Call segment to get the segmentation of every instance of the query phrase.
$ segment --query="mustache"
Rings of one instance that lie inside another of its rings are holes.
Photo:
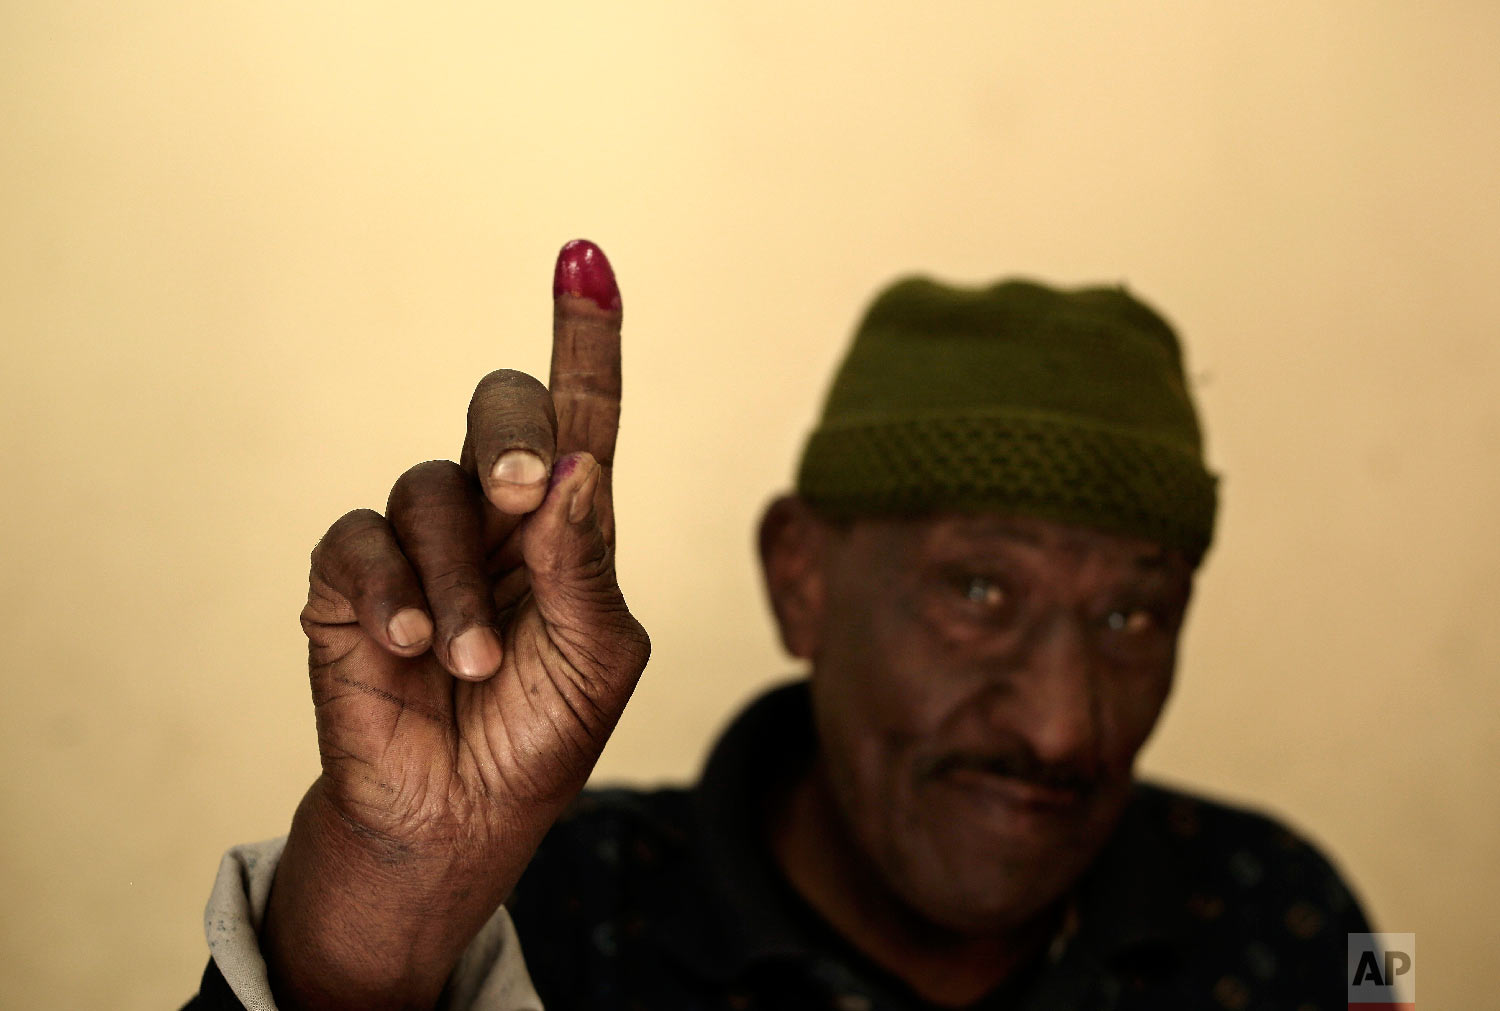
[[[1028,748],[1018,746],[1008,750],[996,752],[954,751],[929,759],[920,770],[923,778],[938,778],[958,770],[970,770],[1007,778],[1048,789],[1069,792],[1084,796],[1098,787],[1100,780],[1097,771],[1079,762],[1046,762]]]

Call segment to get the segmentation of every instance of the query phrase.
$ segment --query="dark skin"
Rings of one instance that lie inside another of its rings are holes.
[[[460,461],[429,461],[409,470],[394,484],[385,515],[362,509],[337,520],[313,552],[308,603],[303,611],[323,771],[298,808],[273,886],[261,940],[277,1005],[285,1009],[432,1008],[461,953],[514,885],[545,832],[585,782],[647,661],[650,641],[623,601],[615,576],[610,481],[620,398],[620,301],[608,263],[593,245],[570,243],[558,257],[551,389],[521,373],[501,370],[486,377],[473,395]]]
[[[787,649],[812,664],[812,696],[820,749],[813,767],[785,800],[769,831],[774,854],[793,885],[845,938],[932,1003],[958,1007],[977,1000],[1045,948],[1065,916],[1070,890],[1107,840],[1129,798],[1135,757],[1149,735],[1170,692],[1179,633],[1190,594],[1192,567],[1181,554],[1142,540],[1040,519],[959,514],[830,524],[795,498],[775,502],[763,522],[761,542],[768,588]]]
[[[615,577],[610,480],[620,400],[619,294],[603,254],[589,244],[569,244],[558,259],[551,387],[509,370],[487,375],[474,394],[460,460],[419,463],[395,482],[384,514],[362,509],[337,520],[313,552],[305,627],[323,770],[296,812],[260,938],[277,1004],[284,1009],[432,1008],[461,953],[513,887],[546,831],[586,781],[648,659],[648,637],[626,607]],[[811,663],[819,755],[766,825],[771,848],[791,884],[849,941],[933,1003],[958,1007],[983,995],[1046,945],[1064,914],[1069,890],[1109,835],[1128,797],[1133,762],[1166,700],[1192,576],[1186,559],[1146,542],[1038,520],[953,516],[830,524],[793,497],[773,503],[760,531],[770,598],[788,650]]]

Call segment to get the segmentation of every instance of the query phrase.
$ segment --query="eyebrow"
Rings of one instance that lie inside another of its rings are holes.
[[[1003,539],[1016,541],[1028,546],[1039,548],[1043,546],[1042,539],[1033,533],[1004,520],[987,519],[960,526],[956,531],[960,536],[990,539]]]
[[[1036,549],[1045,548],[1044,539],[1035,533],[1005,519],[986,518],[963,526],[958,532],[965,537],[1008,540]],[[1156,573],[1170,570],[1173,553],[1167,546],[1159,545],[1130,559],[1130,566],[1137,571]],[[1078,549],[1082,547],[1074,538],[1069,538],[1063,543],[1068,547]]]
[[[1169,569],[1170,553],[1165,547],[1161,547],[1148,554],[1136,556],[1132,561],[1133,566],[1137,569],[1154,572]]]

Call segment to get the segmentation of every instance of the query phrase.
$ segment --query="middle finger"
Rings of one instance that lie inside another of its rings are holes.
[[[495,627],[494,607],[484,562],[484,505],[466,470],[449,461],[430,461],[407,470],[392,488],[386,514],[402,550],[419,576],[435,626],[432,649],[438,660],[453,675],[472,680],[486,679],[499,669],[502,648]]]

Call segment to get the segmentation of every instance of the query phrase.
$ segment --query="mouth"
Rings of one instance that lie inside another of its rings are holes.
[[[991,805],[997,805],[1005,810],[1045,820],[1072,816],[1082,811],[1095,792],[1096,783],[1092,779],[1073,770],[1051,769],[1020,770],[1011,760],[981,755],[953,754],[937,760],[927,772],[931,780]]]
[[[1041,814],[1067,814],[1082,806],[1086,793],[1082,788],[1045,785],[989,769],[970,766],[958,766],[940,774],[949,784],[963,790],[991,796],[1007,805]]]

